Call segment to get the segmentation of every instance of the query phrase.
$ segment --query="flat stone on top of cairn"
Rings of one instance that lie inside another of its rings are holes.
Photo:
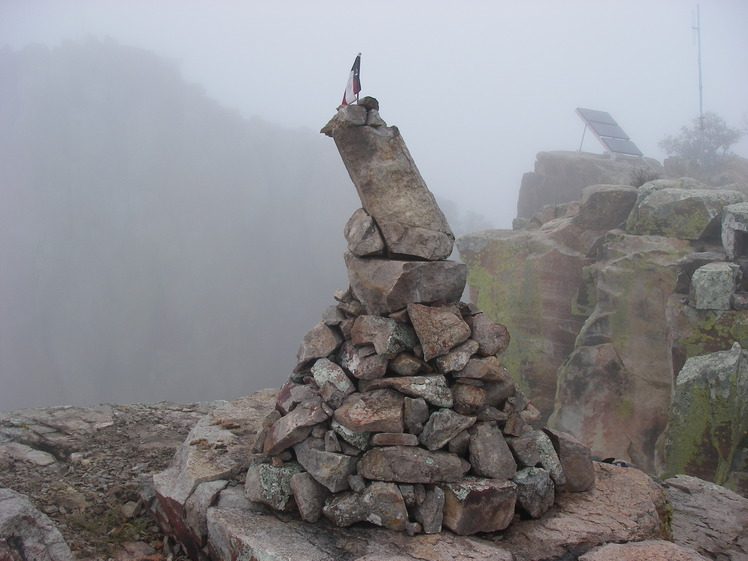
[[[297,355],[297,366],[278,394],[276,409],[266,419],[252,449],[259,452],[250,463],[245,486],[247,498],[285,512],[294,512],[311,524],[322,516],[341,527],[365,521],[396,531],[436,533],[445,528],[462,535],[504,530],[516,515],[539,517],[552,505],[555,492],[585,490],[595,485],[590,451],[570,436],[532,426],[538,412],[521,392],[498,357],[511,341],[506,327],[490,320],[475,306],[459,302],[466,283],[466,265],[445,259],[451,254],[454,237],[442,213],[417,170],[397,129],[384,124],[374,99],[365,97],[358,105],[342,107],[322,132],[333,137],[363,204],[344,228],[349,250],[344,255],[350,286],[334,294],[337,303],[324,311],[322,320],[306,334]]]

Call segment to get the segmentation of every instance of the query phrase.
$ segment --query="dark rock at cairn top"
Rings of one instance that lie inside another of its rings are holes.
[[[458,302],[466,282],[465,265],[444,259],[451,253],[453,234],[414,165],[396,128],[384,125],[373,102],[343,108],[324,130],[334,138],[363,204],[344,228],[349,250],[345,255],[350,287],[335,294],[337,305],[324,310],[323,319],[304,336],[294,373],[278,393],[276,408],[267,418],[252,448],[262,452],[248,470],[244,494],[251,500],[285,512],[297,510],[303,520],[314,521],[324,516],[341,528],[362,521],[411,534],[440,532],[443,526],[461,535],[506,529],[517,511],[540,517],[565,482],[564,465],[579,471],[577,488],[588,486],[587,473],[593,467],[589,451],[553,432],[554,440],[530,425],[539,416],[496,355],[506,350],[510,340],[507,328],[490,320],[474,306]],[[537,464],[546,468],[518,475],[517,468]],[[560,462],[554,442],[564,457]]]

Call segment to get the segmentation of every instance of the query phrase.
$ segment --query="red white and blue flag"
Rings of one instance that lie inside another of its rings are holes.
[[[351,69],[349,77],[343,97],[342,105],[348,105],[358,100],[358,94],[361,89],[360,76],[359,78],[360,70],[360,63],[361,53],[359,53],[356,58]]]

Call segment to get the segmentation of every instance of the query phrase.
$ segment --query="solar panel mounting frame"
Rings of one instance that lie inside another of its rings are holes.
[[[642,158],[643,154],[608,112],[581,108],[577,108],[576,112],[585,124],[585,128],[582,137],[582,143],[584,139],[584,133],[589,128],[598,140],[603,146],[609,156],[615,159],[617,155],[628,156],[632,156]]]

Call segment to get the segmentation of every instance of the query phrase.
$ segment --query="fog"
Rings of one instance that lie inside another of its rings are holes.
[[[695,3],[682,1],[428,1],[356,3],[329,0],[263,2],[1,0],[0,13],[0,410],[33,406],[167,400],[186,401],[233,398],[261,388],[280,385],[291,370],[300,338],[320,317],[336,289],[346,287],[342,227],[359,203],[331,140],[318,133],[339,104],[353,58],[361,51],[362,94],[378,98],[384,120],[399,127],[421,172],[458,233],[488,227],[511,228],[522,174],[531,170],[538,151],[579,149],[584,126],[573,110],[578,106],[610,112],[646,156],[664,159],[657,143],[699,115],[698,63],[694,29]],[[700,4],[704,111],[714,111],[734,127],[748,127],[748,4],[741,0],[712,0]],[[588,133],[581,148],[599,154],[603,150]],[[748,137],[732,149],[748,157]]]

